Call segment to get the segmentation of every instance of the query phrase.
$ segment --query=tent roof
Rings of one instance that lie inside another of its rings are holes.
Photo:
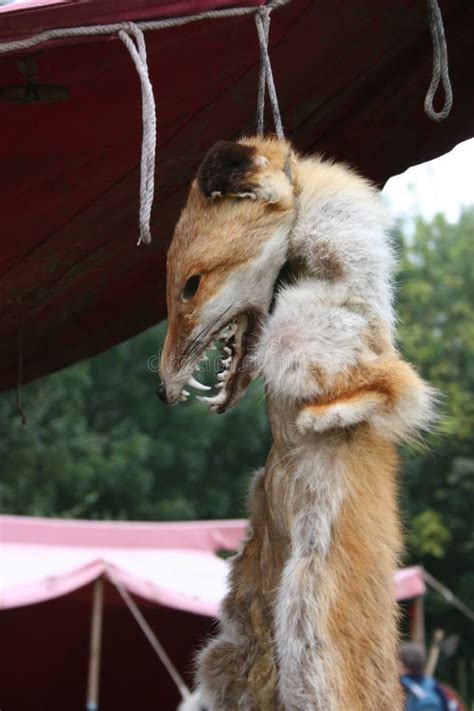
[[[217,616],[218,606],[226,591],[227,563],[216,555],[217,550],[237,550],[245,533],[246,521],[219,521],[180,523],[139,523],[72,521],[0,516],[1,558],[0,607],[4,609],[34,604],[65,595],[91,582],[101,575],[118,578],[131,593],[165,607],[213,617]],[[398,571],[396,578],[396,595],[397,601],[425,593],[421,568],[414,567]]]
[[[71,521],[0,516],[1,563],[0,607],[6,608],[33,604],[64,595],[89,583],[101,575],[118,578],[130,592],[152,602],[171,608],[208,616],[216,616],[219,603],[226,591],[226,563],[215,554],[220,550],[236,550],[245,532],[245,521],[225,521],[181,523],[131,523]]]
[[[20,331],[23,339],[23,380],[27,381],[101,351],[137,333],[165,317],[165,252],[190,180],[203,153],[214,141],[253,131],[259,57],[252,16],[199,22],[147,34],[149,65],[157,99],[158,139],[155,204],[152,222],[153,245],[137,248],[138,172],[141,136],[140,88],[135,69],[122,43],[115,38],[64,39],[32,50],[40,83],[67,86],[70,100],[53,104],[1,104],[2,142],[0,149],[0,198],[2,250],[0,257],[0,390],[17,383]],[[301,150],[322,152],[349,161],[380,184],[415,163],[435,157],[472,135],[474,54],[472,48],[474,5],[468,0],[442,0],[455,105],[447,121],[437,125],[423,114],[423,98],[430,80],[432,50],[424,3],[402,0],[385,3],[375,0],[295,0],[273,13],[271,36],[272,60],[286,131]],[[21,38],[47,28],[182,15],[234,4],[235,0],[65,0],[8,4],[0,9],[0,42]],[[0,88],[24,83],[14,56],[0,56]]]

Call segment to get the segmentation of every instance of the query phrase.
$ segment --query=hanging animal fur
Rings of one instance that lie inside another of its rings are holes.
[[[229,711],[396,711],[402,708],[396,665],[398,634],[392,581],[402,547],[396,497],[397,443],[414,437],[418,429],[428,427],[432,417],[432,392],[395,350],[392,302],[393,257],[388,232],[391,223],[373,186],[347,167],[314,157],[300,157],[285,139],[248,138],[235,143],[220,142],[205,156],[176,229],[168,257],[168,330],[161,365],[161,397],[170,404],[188,398],[187,386],[201,387],[193,372],[214,341],[223,341],[222,367],[216,395],[201,398],[212,411],[223,412],[239,401],[250,381],[259,374],[265,381],[273,444],[264,471],[257,473],[250,497],[250,529],[243,550],[232,562],[229,592],[223,604],[219,634],[199,654],[196,693],[182,705],[186,710]],[[279,290],[270,314],[274,283],[285,262],[292,268],[293,280]]]

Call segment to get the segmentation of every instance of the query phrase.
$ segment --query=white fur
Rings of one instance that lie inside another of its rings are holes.
[[[393,324],[392,295],[392,280],[394,260],[389,233],[392,221],[380,200],[379,193],[362,179],[354,176],[350,182],[337,189],[326,188],[319,192],[315,188],[315,181],[306,181],[299,198],[298,218],[291,235],[290,257],[292,253],[304,262],[308,272],[318,279],[318,267],[317,256],[321,248],[328,251],[336,257],[341,266],[343,274],[339,282],[347,288],[349,297],[363,302],[368,312],[391,328]],[[336,165],[331,168],[336,176],[344,168]],[[314,171],[318,171],[318,163],[314,163]]]
[[[224,313],[228,313],[228,319],[246,305],[254,305],[261,308],[263,312],[267,311],[272,299],[273,285],[278,273],[286,258],[287,250],[287,229],[279,228],[263,245],[259,255],[236,270],[231,272],[222,284],[220,290],[203,306],[198,324],[192,337],[196,336],[202,328],[215,321]]]
[[[364,347],[364,333],[368,325],[365,317],[348,309],[345,289],[335,289],[330,299],[328,288],[323,285],[316,289],[311,280],[305,279],[281,291],[278,296],[275,310],[263,330],[254,358],[256,367],[262,374],[266,384],[274,394],[295,399],[309,398],[321,394],[322,388],[314,369],[320,369],[328,376],[335,376],[356,364]]]
[[[177,708],[177,711],[213,711],[208,701],[204,697],[202,689],[200,689],[195,691],[189,696],[181,702]]]
[[[297,500],[304,502],[295,514],[291,532],[291,549],[288,561],[285,566],[278,592],[275,613],[275,637],[279,662],[279,692],[285,711],[335,711],[331,680],[336,660],[331,656],[331,646],[322,622],[325,616],[318,597],[318,588],[325,566],[331,543],[331,529],[346,494],[344,478],[344,457],[338,446],[321,440],[307,439],[292,455],[297,462],[294,476],[293,489],[298,493]]]
[[[311,431],[318,432],[323,432],[334,428],[349,427],[371,419],[375,416],[378,410],[383,409],[385,405],[384,396],[377,393],[370,393],[353,402],[337,402],[325,410],[323,414],[315,416],[309,409],[304,408],[298,416],[296,423],[298,430],[301,434],[305,434]]]
[[[415,440],[420,431],[429,431],[437,421],[435,406],[438,396],[437,391],[422,381],[418,381],[413,387],[406,391],[401,398],[394,403],[391,408],[379,409],[374,412],[370,419],[370,423],[376,432],[389,440],[397,443]]]

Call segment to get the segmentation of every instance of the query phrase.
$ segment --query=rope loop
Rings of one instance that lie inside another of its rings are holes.
[[[145,39],[142,30],[134,23],[128,22],[119,30],[118,35],[128,51],[134,63],[141,82],[142,106],[142,121],[143,127],[140,172],[140,189],[139,232],[138,246],[142,243],[149,244],[151,240],[151,234],[150,225],[154,194],[155,156],[156,152],[156,110],[153,89],[149,75]]]
[[[428,16],[429,25],[432,39],[433,51],[433,65],[431,82],[425,97],[424,108],[426,115],[432,120],[440,122],[447,118],[451,110],[453,103],[453,94],[449,75],[448,54],[442,15],[437,0],[427,0]],[[442,84],[445,98],[443,107],[438,113],[433,106],[434,97],[440,85],[440,80]]]
[[[269,35],[271,6],[262,6],[255,14],[255,20],[260,49],[260,66],[258,92],[257,107],[257,134],[262,136],[264,131],[265,86],[267,88],[272,109],[275,131],[279,139],[284,138],[284,134],[279,104],[275,86],[269,54],[268,43]]]

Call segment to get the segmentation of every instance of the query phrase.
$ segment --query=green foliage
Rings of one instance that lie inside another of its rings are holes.
[[[183,519],[243,516],[248,478],[252,470],[264,463],[270,440],[261,384],[255,383],[240,406],[222,417],[212,416],[196,401],[174,408],[165,408],[154,395],[158,376],[150,369],[164,336],[163,324],[104,354],[24,387],[23,400],[28,417],[28,427],[21,428],[12,392],[0,396],[0,467],[0,495],[2,512],[51,516],[130,519]],[[403,452],[402,505],[408,533],[406,563],[421,563],[472,607],[474,603],[474,537],[473,533],[474,489],[474,320],[471,313],[474,302],[474,207],[463,212],[457,225],[450,224],[440,215],[431,222],[417,221],[412,231],[399,229],[400,261],[398,295],[400,347],[404,354],[440,392],[441,430],[428,440],[429,448],[415,452]],[[429,596],[427,608],[431,622],[461,636],[461,650],[473,652],[474,640],[464,617],[434,594]]]
[[[408,531],[406,562],[421,564],[472,608],[474,604],[474,324],[472,308],[474,300],[474,207],[463,211],[457,224],[449,224],[441,214],[431,222],[417,220],[413,234],[398,234],[401,256],[399,274],[398,304],[400,345],[404,354],[439,391],[440,424],[437,433],[429,438],[427,452],[403,452],[402,506]],[[474,628],[458,611],[435,594],[427,598],[427,617],[431,628],[438,626],[461,636],[459,654],[472,657],[474,649]]]
[[[450,532],[446,527],[440,515],[434,510],[428,508],[414,516],[411,522],[410,531],[408,535],[408,541],[413,551],[415,556],[431,556],[437,558],[443,558],[446,552],[447,545],[451,539]]]
[[[263,464],[269,445],[269,433],[261,384],[255,383],[242,406],[221,417],[210,417],[203,405],[194,400],[177,408],[166,408],[154,395],[159,378],[152,368],[158,360],[154,357],[163,342],[165,328],[163,324],[98,357],[42,379],[24,388],[23,400],[28,419],[27,427],[21,427],[16,413],[14,393],[8,393],[0,397],[0,418],[5,424],[0,439],[0,457],[1,467],[0,496],[3,512],[23,514],[68,517],[170,520],[243,516],[247,478],[256,466]]]

